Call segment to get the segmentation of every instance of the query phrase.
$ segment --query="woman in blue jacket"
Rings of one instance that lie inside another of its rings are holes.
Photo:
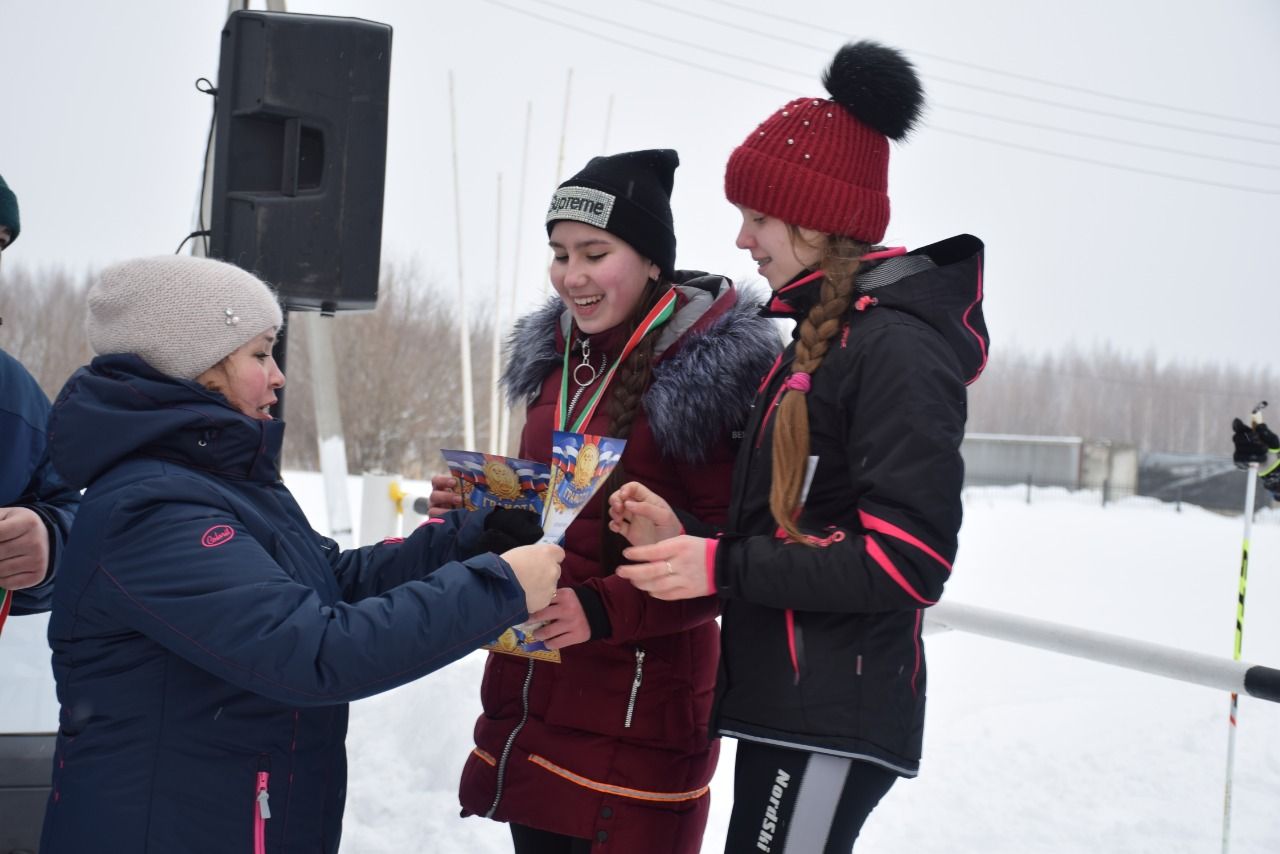
[[[535,539],[511,517],[446,515],[404,540],[344,551],[312,529],[278,474],[283,425],[267,413],[284,381],[270,353],[282,316],[275,297],[260,280],[232,266],[207,259],[168,257],[127,262],[107,269],[89,293],[89,336],[97,358],[74,374],[58,397],[49,428],[54,466],[71,486],[88,488],[64,555],[49,630],[61,711],[53,784],[42,840],[42,852],[336,852],[345,798],[347,703],[419,678],[457,659],[550,602],[563,552],[556,546],[529,545],[497,555],[484,553],[491,542]]]
[[[57,565],[80,498],[78,492],[66,486],[55,476],[46,451],[46,426],[50,403],[33,376],[11,355],[0,348],[0,451],[0,629],[4,624],[6,614],[21,615],[49,610]]]

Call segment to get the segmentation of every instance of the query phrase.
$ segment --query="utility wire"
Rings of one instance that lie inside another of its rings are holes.
[[[613,44],[642,54],[648,57],[657,57],[693,68],[741,82],[787,94],[794,94],[791,89],[767,83],[751,78],[696,63],[680,57],[673,56],[651,49],[639,47],[622,40],[608,37],[591,30],[550,17],[538,14],[527,9],[497,0],[481,0],[484,2],[566,29],[581,33],[595,39]],[[664,35],[663,40],[669,40]]]
[[[1080,130],[1074,130],[1052,125],[1011,118],[992,113],[949,105],[936,105],[947,110],[1013,124],[1128,146],[1184,156],[1276,171],[1280,171],[1280,165],[1215,155],[1183,149],[1128,140],[1117,137]]]
[[[912,50],[916,54],[938,61],[1024,81],[1122,102],[1274,129],[1280,129],[1280,123],[1276,123],[1206,111],[1149,100],[1120,95],[1105,91],[1071,84],[961,60],[919,50]],[[718,5],[764,17],[774,22],[780,22],[822,33],[831,36],[831,27],[824,27],[793,19],[779,17],[771,13],[727,0],[707,0]],[[816,48],[812,43],[788,39],[774,33],[762,32],[739,25],[690,12],[651,0],[639,0],[706,20],[789,44]]]
[[[1177,181],[1270,196],[1280,196],[1280,189],[1272,189],[1200,179],[1180,174],[1123,165],[1099,159],[1079,156],[1037,147],[1019,144],[944,127],[934,124],[929,124],[930,129],[1004,147],[1119,170],[1159,177]]]
[[[1212,130],[1186,125],[1149,119],[1038,97],[933,74],[925,74],[930,80],[1023,101],[1150,126],[1267,145],[1280,146],[1280,140],[1276,140]],[[803,41],[793,40],[770,33],[683,9],[657,0],[639,0],[646,4],[762,37],[774,41],[780,41],[825,54],[829,52],[826,47]],[[597,16],[598,20],[698,50],[739,60],[745,59],[741,55],[729,53],[701,44],[681,40],[628,25],[622,25]],[[812,78],[810,73],[785,68],[752,58],[751,61],[756,66]],[[913,50],[912,53],[933,58],[931,54]],[[1261,165],[1265,168],[1280,168],[1276,166],[1247,163],[1244,165]],[[1068,129],[1054,128],[1063,133],[1075,133]],[[533,0],[544,5],[554,5],[541,0]],[[1191,157],[1200,155],[1187,152]],[[567,11],[564,7],[554,7]]]
[[[1028,146],[943,127],[930,123],[930,127],[939,131],[1009,148],[1126,171],[1190,183],[1265,195],[1280,195],[1280,191],[1244,185],[1204,180],[1181,174],[1128,166],[1104,160],[1073,155],[1032,146]],[[792,90],[694,62],[658,51],[637,46],[623,40],[611,38],[594,31],[497,0],[484,0],[490,4],[644,54],[651,57],[655,56],[673,62],[756,86],[794,95]],[[642,30],[626,25],[604,20],[605,23],[699,50],[737,59],[734,55]],[[1203,156],[1198,154],[1141,143],[1112,140],[1124,144],[1192,156]],[[809,77],[806,73],[771,65],[776,70],[795,75]],[[1097,135],[1056,128],[1059,132],[1097,138]],[[1007,122],[1043,128],[1044,126],[1013,119],[1000,119]],[[535,0],[543,5],[566,11],[571,11],[546,0]],[[977,113],[973,111],[936,105],[943,108],[964,112]],[[1270,169],[1278,168],[1264,164],[1246,163]],[[990,114],[976,114],[994,117]]]
[[[1175,123],[1135,117],[1120,113],[1073,105],[1062,102],[1050,100],[957,80],[930,75],[941,82],[1001,96],[1055,107],[1068,110],[1150,126],[1234,140],[1274,146],[1280,146],[1280,140],[1276,140],[1211,130]]]
[[[1034,122],[966,108],[958,107],[934,101],[933,107],[1048,131],[1184,156],[1271,170],[1280,171],[1280,165],[1240,159],[1135,141],[1054,125]],[[731,59],[742,61],[743,56],[630,26],[597,16],[596,20],[613,26]],[[813,75],[794,69],[752,59],[753,65],[812,80]],[[705,16],[687,12],[656,0],[641,0],[657,7],[678,11],[705,20],[715,20]],[[1021,98],[1025,97],[986,87],[974,87],[984,91]],[[1073,106],[1029,97],[1034,102],[1077,109]],[[723,22],[727,25],[766,37],[770,34]],[[533,1],[565,11],[570,10],[545,0]],[[964,87],[968,84],[943,78],[935,78]],[[818,50],[823,50],[811,45],[803,45]],[[1118,117],[1113,114],[1101,113],[1109,116]]]

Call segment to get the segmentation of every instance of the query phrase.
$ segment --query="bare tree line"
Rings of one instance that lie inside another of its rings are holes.
[[[1081,436],[1132,444],[1142,451],[1230,455],[1232,447],[1230,423],[1233,416],[1245,417],[1258,401],[1280,391],[1273,366],[1217,363],[1163,363],[1152,353],[1136,356],[1107,345],[1085,350],[1070,345],[1057,353],[1035,354],[1022,351],[996,351],[983,377],[970,388],[970,432]]]
[[[1106,345],[1088,350],[1072,347],[1046,354],[997,349],[982,379],[970,388],[970,432],[1081,436],[1133,444],[1143,451],[1230,454],[1230,418],[1245,415],[1258,400],[1280,390],[1273,367],[1214,363],[1163,363],[1152,354],[1135,356]],[[381,470],[421,479],[442,468],[438,449],[463,445],[462,404],[458,389],[456,297],[408,266],[384,265],[377,311],[342,314],[333,319],[333,335],[349,471]],[[92,274],[32,270],[7,264],[0,290],[0,346],[26,364],[52,398],[68,376],[92,357],[84,330],[85,294]],[[307,469],[319,467],[305,323],[294,323],[288,330],[285,467]],[[492,324],[483,319],[474,325],[471,338],[477,438],[487,448]],[[518,415],[511,428],[518,435]]]

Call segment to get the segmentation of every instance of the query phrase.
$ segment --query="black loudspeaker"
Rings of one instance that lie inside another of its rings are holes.
[[[210,255],[249,270],[277,288],[287,308],[331,311],[374,308],[377,297],[386,155],[391,27],[359,19],[239,10],[230,15],[222,36],[217,96]]]

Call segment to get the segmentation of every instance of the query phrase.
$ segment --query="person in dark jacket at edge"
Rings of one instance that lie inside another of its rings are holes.
[[[1274,500],[1280,501],[1280,437],[1261,419],[1261,407],[1258,407],[1247,423],[1236,417],[1232,421],[1233,461],[1237,468],[1247,471],[1252,463],[1258,466],[1258,475],[1262,484],[1269,492]]]
[[[97,851],[272,854],[338,851],[346,789],[347,703],[417,679],[478,648],[550,601],[563,552],[554,545],[522,545],[495,556],[492,549],[532,542],[542,534],[532,513],[450,514],[403,538],[345,551],[312,529],[279,474],[283,425],[268,413],[285,381],[270,353],[283,313],[268,286],[238,267],[209,259],[169,256],[128,261],[105,269],[89,292],[89,340],[97,356],[68,380],[55,403],[49,431],[54,464],[68,484],[88,488],[65,552],[48,632],[61,711],[53,778],[40,849],[45,854],[84,854]]]
[[[18,360],[0,348],[0,631],[7,617],[49,611],[57,567],[80,498],[79,493],[62,482],[52,468],[47,454],[46,427],[51,404],[35,379]],[[22,231],[17,197],[0,176],[0,259]]]
[[[625,485],[611,501],[612,525],[635,543],[618,573],[664,602],[711,596],[723,603],[723,643],[713,728],[738,740],[734,804],[725,851],[849,852],[868,814],[899,778],[918,774],[927,682],[920,626],[924,610],[939,599],[955,558],[961,515],[966,388],[985,367],[989,343],[982,315],[982,243],[969,234],[910,251],[878,247],[888,223],[887,171],[890,140],[901,140],[919,115],[923,94],[913,68],[899,52],[864,41],[840,49],[823,80],[832,98],[793,99],[765,120],[731,155],[725,177],[726,195],[744,217],[736,245],[750,252],[775,293],[767,313],[799,321],[793,340],[760,387],[735,466],[730,517],[720,537],[640,485]]]
[[[699,519],[723,524],[728,506],[735,431],[741,429],[755,387],[782,346],[772,322],[758,316],[759,301],[746,298],[724,277],[675,269],[676,243],[670,201],[679,156],[672,150],[648,150],[595,158],[554,192],[545,222],[553,256],[549,272],[557,297],[519,321],[510,340],[505,384],[514,405],[528,405],[519,453],[531,459],[548,462],[555,428],[627,439],[621,465],[566,532],[564,573],[554,602],[533,619],[548,621],[534,635],[562,653],[560,663],[490,654],[481,691],[484,713],[475,724],[475,748],[462,773],[460,798],[464,813],[510,822],[516,853],[603,851],[684,854],[700,850],[718,751],[707,730],[718,656],[717,602],[658,602],[613,574],[626,541],[607,530],[604,496],[632,477]]]

